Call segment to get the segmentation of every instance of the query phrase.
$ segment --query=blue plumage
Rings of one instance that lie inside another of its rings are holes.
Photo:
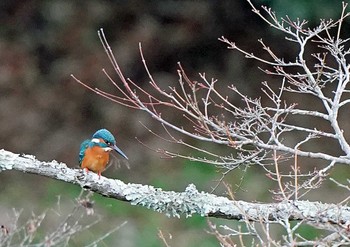
[[[113,135],[108,130],[104,129],[101,129],[94,133],[94,135],[92,136],[93,140],[95,138],[99,139],[103,139],[107,144],[114,145],[116,144],[116,141]]]
[[[86,139],[88,140],[83,141],[80,146],[79,157],[79,164],[80,166],[85,155],[85,152],[88,147],[91,140],[90,139]]]

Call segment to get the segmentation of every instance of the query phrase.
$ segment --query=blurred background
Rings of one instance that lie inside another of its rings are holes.
[[[227,49],[217,38],[224,36],[255,54],[263,52],[257,41],[260,37],[283,56],[291,58],[296,55],[294,47],[281,45],[284,40],[284,35],[271,29],[256,16],[246,1],[100,1],[90,0],[80,1],[36,0],[20,1],[0,1],[0,147],[15,153],[31,154],[44,161],[58,160],[72,167],[78,167],[77,157],[80,143],[100,128],[107,128],[116,136],[118,145],[129,157],[129,163],[115,157],[112,166],[103,174],[108,177],[121,179],[125,182],[148,184],[168,190],[183,191],[189,183],[194,183],[199,190],[211,191],[222,174],[215,167],[179,159],[162,159],[161,155],[140,144],[135,137],[150,147],[181,151],[181,147],[175,147],[149,133],[139,122],[156,131],[160,125],[144,113],[123,107],[96,95],[75,82],[69,75],[72,74],[89,85],[114,92],[112,85],[102,72],[103,67],[112,72],[111,67],[97,35],[97,30],[102,27],[125,76],[147,88],[148,79],[143,67],[137,44],[142,41],[144,54],[151,72],[160,85],[177,85],[177,62],[180,61],[188,76],[194,80],[200,80],[198,72],[205,72],[208,78],[216,78],[224,85],[232,84],[253,97],[260,95],[260,82],[269,79],[257,69],[259,64]],[[94,195],[94,212],[101,217],[102,222],[71,239],[70,246],[82,246],[101,236],[107,231],[127,220],[127,224],[103,242],[102,246],[163,246],[157,235],[159,228],[163,231],[171,246],[218,246],[214,236],[207,233],[207,219],[196,217],[185,219],[173,219],[140,207]],[[21,219],[26,220],[32,213],[39,214],[49,208],[57,208],[57,201],[60,197],[60,215],[63,216],[72,209],[80,190],[75,186],[45,178],[13,171],[0,173],[0,224],[10,224],[13,215],[12,209],[23,209]],[[306,1],[256,0],[255,5],[266,5],[275,10],[278,16],[288,15],[292,18],[308,19],[310,27],[317,24],[320,18],[337,18],[341,11],[341,1],[313,0]],[[236,195],[239,199],[253,201],[271,201],[270,188],[275,185],[264,176],[260,168],[250,168],[247,173],[237,170],[229,174],[224,180],[234,188],[244,173],[243,189],[238,191]],[[62,219],[49,210],[44,233],[55,229]],[[214,193],[225,196],[225,188],[219,187]],[[237,224],[230,222],[212,219],[214,223]]]

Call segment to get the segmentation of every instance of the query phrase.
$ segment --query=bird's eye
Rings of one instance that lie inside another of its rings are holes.
[[[106,144],[110,146],[112,144],[108,141],[106,141]]]

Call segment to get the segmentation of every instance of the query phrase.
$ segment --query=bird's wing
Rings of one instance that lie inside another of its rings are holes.
[[[87,140],[83,141],[80,147],[79,156],[79,164],[81,165],[83,159],[85,154],[85,152],[89,145],[90,141],[88,138]]]

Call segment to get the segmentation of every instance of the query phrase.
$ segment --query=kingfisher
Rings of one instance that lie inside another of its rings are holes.
[[[109,160],[110,151],[114,150],[127,160],[129,158],[123,153],[119,147],[117,147],[115,138],[109,130],[105,129],[100,129],[93,134],[92,139],[88,139],[82,142],[80,147],[79,158],[79,163],[81,167],[88,173],[89,170],[98,173],[99,179],[101,176],[101,172],[103,172],[108,164]]]

